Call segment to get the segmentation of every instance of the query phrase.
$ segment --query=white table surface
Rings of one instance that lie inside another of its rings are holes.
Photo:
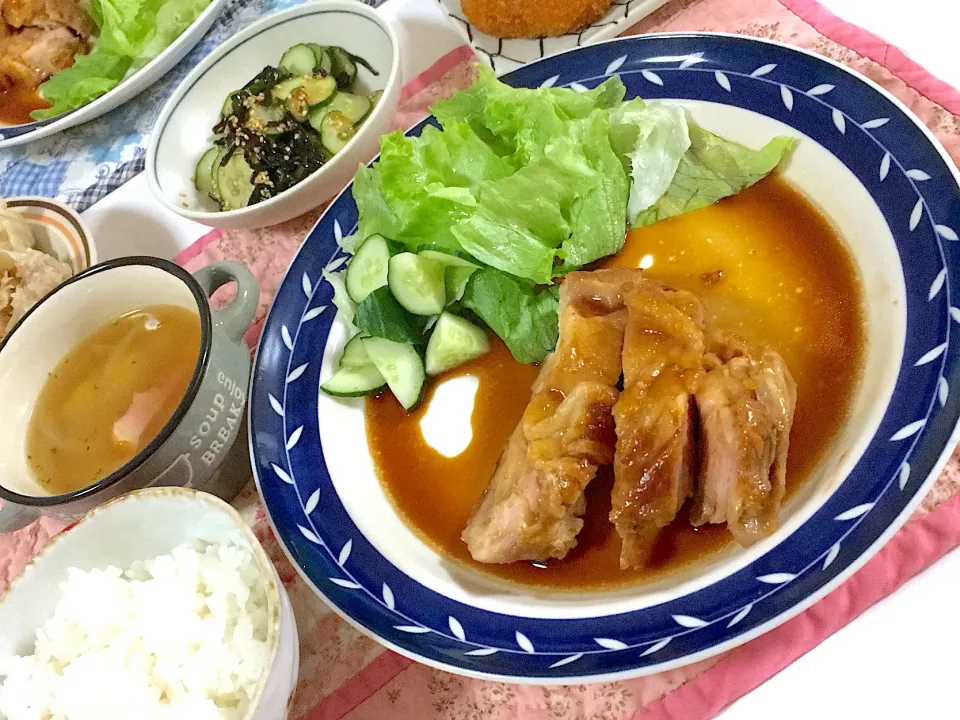
[[[779,720],[851,718],[900,718],[921,719],[960,718],[955,692],[956,647],[960,647],[960,619],[955,606],[960,594],[960,553],[953,552],[768,682],[729,708],[723,715],[725,720],[769,720],[772,711]],[[891,41],[940,78],[960,88],[960,61],[955,36],[960,25],[960,5],[954,0],[820,0],[832,12]],[[130,254],[150,254],[171,257],[203,235],[209,228],[176,217],[154,202],[142,174],[83,214],[98,244],[101,259]],[[401,38],[405,77],[413,78],[461,41],[432,0],[390,0],[381,10],[395,22]]]

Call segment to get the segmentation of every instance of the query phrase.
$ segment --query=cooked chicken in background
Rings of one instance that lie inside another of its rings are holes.
[[[76,55],[86,51],[86,44],[65,27],[50,29],[28,27],[6,38],[0,38],[0,90],[19,85],[30,88],[37,87],[54,74],[73,65]]]
[[[730,532],[740,544],[746,546],[772,533],[777,528],[780,508],[785,492],[786,463],[796,398],[796,385],[783,359],[775,352],[766,348],[752,348],[742,340],[731,335],[715,339],[705,361],[712,366],[695,394],[700,414],[702,464],[698,487],[691,514],[693,525],[726,522]]]
[[[89,40],[97,29],[89,15],[85,12],[80,3],[73,0],[2,0],[0,4],[3,20],[13,28],[37,27],[47,29],[66,27],[83,40]]]
[[[54,74],[73,65],[76,55],[89,52],[89,43],[96,28],[93,22],[76,0],[0,0],[0,91],[16,86],[36,88]]]
[[[491,483],[461,536],[476,561],[496,563],[564,557],[575,544],[585,506],[583,492],[600,465],[612,462],[615,442],[612,411],[619,394],[616,387],[621,373],[621,353],[626,315],[623,301],[640,279],[638,270],[604,270],[568,274],[561,287],[559,316],[560,334],[557,349],[546,359],[534,385],[530,401],[499,462]]]
[[[624,389],[614,410],[617,438],[610,519],[622,540],[620,564],[623,569],[645,565],[660,530],[673,521],[685,501],[693,494],[696,471],[695,420],[692,398],[702,374],[704,309],[692,293],[671,290],[649,280],[628,297],[623,359]]]
[[[579,31],[593,23],[605,14],[612,5],[612,0],[557,0],[547,3],[536,0],[462,0],[461,7],[468,20],[480,30],[489,35],[502,38],[535,37],[551,37]]]

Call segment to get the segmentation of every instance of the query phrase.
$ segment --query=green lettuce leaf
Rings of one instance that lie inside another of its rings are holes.
[[[211,0],[163,0],[157,12],[152,34],[148,35],[146,40],[137,54],[134,63],[135,68],[142,67],[154,59],[179,37],[197,18],[209,4]]]
[[[447,250],[463,249],[483,263],[517,277],[548,284],[557,273],[579,267],[620,249],[625,235],[625,214],[628,180],[610,140],[610,119],[623,100],[625,86],[614,76],[590,91],[514,88],[500,82],[489,69],[482,70],[471,88],[433,106],[443,129],[428,127],[419,138],[409,138],[398,132],[381,139],[381,160],[371,169],[361,169],[353,189],[360,216],[358,238],[379,233],[413,248],[428,243]]]
[[[626,90],[618,77],[612,77],[594,89],[581,93],[559,88],[539,89],[515,88],[500,82],[489,68],[479,67],[477,76],[470,88],[434,105],[431,110],[445,130],[453,123],[466,122],[482,140],[501,156],[514,155],[518,167],[525,161],[540,156],[556,130],[562,133],[564,121],[586,118],[593,110],[615,108],[623,99]]]
[[[500,82],[490,70],[481,70],[471,88],[433,106],[442,130],[430,126],[417,139],[394,133],[381,139],[382,155],[373,168],[360,168],[353,189],[360,216],[357,235],[343,242],[349,245],[377,232],[413,251],[425,246],[451,253],[466,252],[483,268],[448,278],[450,298],[457,298],[505,341],[515,357],[525,363],[539,362],[556,346],[558,296],[554,278],[620,251],[625,239],[628,215],[641,225],[710,204],[759,180],[776,167],[793,142],[779,137],[757,152],[727,141],[691,124],[681,108],[636,99],[623,103],[624,87],[616,76],[590,91],[514,88]]]
[[[611,131],[615,146],[622,152],[632,179],[627,209],[627,219],[632,225],[640,213],[651,207],[669,189],[682,159],[691,145],[685,111],[681,107],[655,103],[647,105],[628,103],[617,114]]]
[[[633,225],[637,227],[651,224],[663,219],[705,207],[737,193],[764,178],[777,167],[795,145],[795,139],[788,137],[776,137],[759,150],[753,150],[722,138],[692,123],[688,123],[691,146],[680,161],[670,186],[654,205],[639,213]]]
[[[581,187],[579,196],[572,206],[571,214],[573,227],[570,237],[562,243],[561,257],[564,261],[560,271],[565,272],[575,270],[589,263],[617,252],[622,248],[626,233],[626,209],[629,187],[629,183],[621,161],[611,145],[607,113],[595,111],[590,117],[578,123],[582,153],[600,181],[593,187]]]
[[[555,273],[556,249],[569,240],[574,229],[574,206],[580,202],[580,198],[602,183],[604,179],[590,165],[580,143],[569,137],[561,137],[552,143],[547,154],[508,177],[482,185],[476,214],[458,223],[452,230],[462,249],[483,263],[508,273],[540,283],[549,283]]]
[[[77,57],[73,66],[53,76],[41,86],[41,92],[44,98],[53,105],[49,108],[33,111],[31,115],[36,121],[54,117],[86,105],[114,88],[121,82],[132,64],[130,57],[111,54],[98,48],[90,54]]]
[[[381,137],[381,157],[374,168],[361,167],[356,177],[353,192],[360,216],[358,235],[360,239],[379,233],[403,244],[413,252],[419,245],[430,244],[449,250],[461,247],[450,230],[456,223],[473,215],[477,207],[476,192],[482,182],[504,177],[513,172],[513,168],[483,143],[467,123],[453,123],[446,132],[429,126],[419,138],[409,138],[400,131]]]
[[[358,331],[354,323],[357,306],[350,297],[346,289],[344,272],[333,272],[324,269],[321,274],[330,284],[333,290],[332,301],[337,309],[337,318],[345,324],[349,337],[355,335]]]
[[[495,269],[488,268],[479,270],[472,275],[462,299],[461,303],[484,321],[506,344],[514,357],[521,363],[539,363],[555,348],[558,337],[558,305],[557,294],[549,289],[537,290],[533,285]]]
[[[528,230],[508,225],[485,213],[478,213],[454,226],[453,232],[461,247],[485,264],[507,272],[515,272],[520,276],[538,283],[548,283],[552,280],[556,250],[546,246]]]
[[[154,27],[157,14],[162,4],[162,0],[94,0],[91,4],[91,13],[100,28],[100,32],[97,42],[97,48],[118,55],[134,58],[144,46]]]
[[[53,107],[35,111],[30,115],[37,120],[47,119],[84,106],[119,85],[127,75],[151,61],[175,40],[209,4],[210,0],[92,0],[89,12],[99,29],[96,46],[90,54],[77,57],[74,65],[53,76],[40,87],[41,94]]]

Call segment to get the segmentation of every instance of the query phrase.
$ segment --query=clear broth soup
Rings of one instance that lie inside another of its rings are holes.
[[[41,390],[28,427],[26,444],[28,465],[35,479],[52,495],[68,493],[95,483],[126,463],[155,438],[179,405],[194,373],[200,349],[200,325],[197,313],[174,305],[151,305],[124,315],[98,328],[71,350],[50,373]]]

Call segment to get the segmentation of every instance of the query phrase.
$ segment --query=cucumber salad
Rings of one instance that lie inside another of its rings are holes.
[[[269,199],[299,183],[321,167],[351,140],[379,98],[380,92],[366,94],[357,87],[358,64],[379,75],[365,60],[340,48],[302,42],[290,48],[282,55],[278,67],[267,66],[242,88],[227,97],[222,107],[220,120],[212,130],[217,136],[212,147],[205,151],[197,163],[194,179],[196,189],[218,203],[223,211],[237,209]]]
[[[452,254],[429,248],[410,253],[378,234],[367,238],[357,250],[344,275],[338,306],[343,307],[349,302],[354,309],[353,322],[358,333],[347,342],[334,375],[320,387],[329,395],[354,397],[375,393],[387,386],[406,410],[410,410],[419,402],[426,377],[437,375],[484,354],[490,349],[487,331],[462,316],[464,310],[459,304],[469,279],[481,266],[464,253]]]
[[[776,136],[756,150],[723,138],[697,125],[681,106],[625,98],[626,89],[619,77],[611,77],[591,88],[514,88],[499,81],[490,69],[480,68],[472,87],[434,105],[432,111],[440,126],[428,125],[418,137],[396,132],[381,137],[381,155],[373,165],[359,168],[352,189],[359,216],[357,231],[339,243],[351,256],[344,272],[324,273],[333,287],[338,316],[352,334],[334,375],[320,387],[330,395],[361,396],[388,388],[408,411],[418,403],[426,379],[488,352],[490,331],[502,339],[517,362],[540,363],[557,344],[559,283],[564,275],[621,251],[627,231],[702,208],[749,187],[771,173],[791,151],[794,139]]]

